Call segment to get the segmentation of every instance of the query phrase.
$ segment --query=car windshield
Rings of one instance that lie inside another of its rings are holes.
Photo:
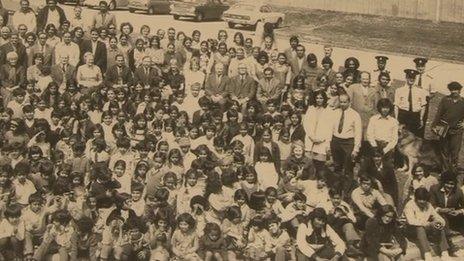
[[[254,5],[242,4],[238,4],[234,6],[234,9],[238,9],[248,11],[255,11],[257,8],[258,7]]]

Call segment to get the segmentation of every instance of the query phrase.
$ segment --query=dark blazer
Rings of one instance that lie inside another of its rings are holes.
[[[274,142],[272,142],[271,145],[271,156],[277,171],[280,172],[281,165],[280,150],[278,144]],[[260,155],[262,150],[263,150],[268,147],[266,147],[264,146],[262,141],[260,141],[256,143],[254,149],[254,162],[260,161],[259,160],[259,155]]]
[[[234,96],[239,98],[239,99],[247,97],[251,99],[253,99],[254,98],[256,93],[257,85],[254,79],[249,75],[246,76],[242,84],[241,80],[240,75],[238,75],[231,78],[227,89],[227,94]]]
[[[402,250],[406,251],[407,246],[407,242],[405,238],[396,224],[388,225],[390,226],[383,225],[381,221],[375,217],[373,218],[369,218],[366,223],[366,229],[361,241],[361,248],[365,255],[373,260],[378,260],[379,249],[381,248],[381,243],[388,243],[392,242],[393,237],[398,242]]]
[[[38,31],[39,31],[43,30],[46,26],[47,19],[48,19],[49,8],[50,7],[46,6],[38,12],[37,19],[37,27]],[[61,7],[57,6],[56,7],[57,12],[58,10],[59,15],[60,27],[63,23],[63,22],[67,20],[66,17],[64,10]]]
[[[222,76],[219,82],[218,82],[216,73],[211,73],[207,78],[205,82],[205,91],[206,95],[212,96],[218,94],[225,94],[226,89],[227,90],[230,79],[227,75],[222,75]]]
[[[139,85],[145,86],[147,85],[152,86],[156,86],[157,82],[157,78],[158,80],[160,76],[158,72],[158,71],[152,68],[149,69],[149,73],[147,74],[143,66],[140,66],[135,70],[134,75],[134,85],[141,84]]]
[[[304,141],[306,134],[304,129],[302,125],[303,124],[299,124],[291,133],[291,141],[298,141],[296,140]]]
[[[454,191],[450,193],[450,194],[446,203],[445,205],[445,201],[444,192],[440,190],[442,189],[439,183],[431,187],[430,192],[430,196],[431,194],[430,200],[431,204],[435,207],[446,208],[453,208],[458,210],[464,208],[464,196],[462,190],[458,187],[456,187]]]
[[[9,23],[8,24],[9,18],[9,14],[8,10],[4,9],[6,8],[1,7],[1,2],[0,5],[0,16],[4,17],[3,18],[4,24],[0,24],[0,26],[8,25]]]
[[[0,86],[3,87],[12,87],[17,85],[21,85],[25,84],[27,80],[26,77],[26,71],[25,67],[21,66],[17,66],[16,69],[16,73],[15,75],[10,77],[10,70],[11,66],[8,64],[4,64],[0,66]]]
[[[103,42],[99,41],[97,43],[95,52],[92,48],[92,42],[89,40],[83,40],[79,45],[81,53],[81,64],[84,64],[84,56],[86,52],[90,52],[95,53],[94,63],[101,69],[102,74],[106,73],[107,65],[107,51],[106,46]]]
[[[106,85],[111,87],[116,84],[119,84],[119,79],[120,77],[122,79],[122,83],[127,85],[128,86],[132,86],[133,84],[134,79],[131,71],[128,66],[123,66],[122,70],[120,75],[119,76],[117,65],[112,65],[106,72],[105,79],[105,83]]]
[[[64,72],[61,64],[58,64],[51,67],[50,75],[52,78],[54,82],[58,83],[58,85],[60,85],[64,82],[66,83],[74,79],[75,77],[76,72],[76,68],[72,65],[68,64],[65,71]]]
[[[18,64],[19,64],[25,68],[29,67],[28,66],[28,57],[25,46],[21,43],[17,43],[16,49],[11,42],[8,42],[0,47],[0,53],[1,55],[0,60],[0,64],[5,64],[6,62],[6,57],[9,52],[15,51],[18,55]]]
[[[48,44],[46,43],[44,47],[44,53],[43,51],[44,61],[44,65],[51,67],[54,62],[54,48]],[[42,46],[38,43],[35,44],[35,45],[31,47],[29,55],[29,57],[28,57],[32,65],[34,55],[38,53],[42,53]]]

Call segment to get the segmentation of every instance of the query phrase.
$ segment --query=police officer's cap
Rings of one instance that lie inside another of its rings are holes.
[[[425,66],[425,64],[429,61],[425,58],[419,57],[417,58],[416,58],[413,60],[417,67],[418,66]]]
[[[385,62],[388,60],[390,59],[386,56],[376,56],[375,59],[379,62],[387,63]]]
[[[406,78],[414,78],[420,73],[416,70],[412,69],[405,69],[404,71],[406,75]]]

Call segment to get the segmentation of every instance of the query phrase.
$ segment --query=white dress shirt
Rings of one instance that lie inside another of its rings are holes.
[[[414,85],[412,88],[412,108],[413,112],[420,112],[427,103],[426,98],[428,96],[428,92]],[[409,86],[406,85],[402,87],[397,89],[396,88],[395,94],[394,105],[403,110],[409,111],[409,100],[408,102],[409,94]]]
[[[345,112],[343,127],[342,131],[339,134],[338,130],[342,114],[342,110],[338,109],[333,111],[333,119],[331,131],[332,135],[329,137],[334,136],[341,139],[345,139],[354,138],[354,151],[358,152],[361,145],[362,135],[362,125],[361,118],[358,112],[357,112],[351,108],[347,108]]]
[[[383,141],[388,143],[386,147],[384,148],[384,152],[388,152],[395,147],[398,141],[398,121],[394,117],[388,116],[386,118],[381,116],[382,115],[378,114],[371,117],[367,129],[367,139],[372,146],[375,147],[377,146],[377,140]]]

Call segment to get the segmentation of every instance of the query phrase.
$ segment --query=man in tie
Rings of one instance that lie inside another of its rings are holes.
[[[227,93],[232,100],[237,100],[244,109],[247,102],[255,97],[256,89],[256,83],[254,79],[250,76],[247,69],[247,65],[244,63],[240,63],[238,66],[238,75],[232,78],[228,88]]]
[[[94,64],[98,66],[101,70],[102,74],[106,72],[107,62],[107,49],[105,43],[101,42],[99,39],[99,32],[96,28],[90,30],[90,41],[85,41],[83,49],[85,51],[81,51],[81,64],[85,63],[83,55],[87,52],[91,52],[94,56]]]
[[[65,32],[62,38],[62,42],[59,42],[55,47],[55,63],[60,63],[62,55],[63,56],[67,56],[69,59],[69,64],[70,64],[75,67],[78,65],[80,58],[80,51],[79,47],[76,43],[72,42],[72,36],[71,32]]]
[[[8,52],[6,56],[7,63],[0,66],[0,92],[2,96],[4,105],[6,106],[12,97],[11,97],[13,90],[22,87],[26,84],[26,69],[18,63],[18,57],[17,53],[13,52]]]
[[[155,86],[159,76],[160,76],[158,72],[153,68],[151,67],[152,63],[151,57],[149,56],[145,56],[142,60],[142,65],[141,65],[135,70],[134,75],[134,84],[144,86],[145,88],[149,88]]]
[[[54,49],[51,45],[47,43],[47,36],[46,32],[42,31],[37,33],[37,41],[33,47],[32,47],[28,56],[29,60],[29,63],[32,64],[32,62],[31,58],[35,56],[36,53],[42,53],[44,58],[43,61],[43,65],[47,67],[51,67],[53,62],[53,59]]]
[[[76,71],[76,67],[70,64],[69,65],[69,60],[68,56],[61,56],[60,61],[60,62],[51,67],[51,71],[50,75],[53,81],[57,83],[59,85],[59,89],[60,93],[62,93],[66,90],[66,86],[68,82],[70,82],[74,79]]]
[[[105,77],[105,84],[110,87],[128,87],[132,86],[133,82],[133,78],[132,73],[129,68],[130,67],[126,66],[124,56],[121,54],[117,54],[115,58],[116,64],[110,67],[107,71]]]
[[[292,72],[292,78],[296,77],[298,75],[303,74],[306,69],[308,66],[305,53],[305,47],[301,44],[296,47],[296,55],[294,58],[290,59],[290,63]]]
[[[229,83],[229,77],[224,74],[224,64],[220,63],[216,63],[214,70],[207,78],[205,82],[205,95],[211,99],[212,103],[217,104],[223,105],[225,101],[225,92]]]
[[[416,69],[419,73],[416,80],[416,83],[419,88],[421,88],[428,93],[427,98],[427,104],[425,107],[425,112],[423,118],[421,118],[424,126],[427,125],[427,121],[429,120],[429,125],[433,119],[429,119],[430,101],[436,93],[436,89],[435,91],[432,84],[433,78],[426,70],[426,66],[428,59],[422,57],[418,57],[413,60],[415,64]],[[425,128],[421,129],[421,136],[424,136]],[[436,103],[434,106],[438,106]]]
[[[335,170],[335,174],[341,178],[340,181],[346,193],[353,180],[353,171],[354,161],[358,154],[361,146],[362,136],[362,124],[360,114],[350,107],[350,97],[346,94],[341,94],[339,98],[340,107],[333,112],[333,122],[331,130],[332,134],[330,144],[330,150],[333,159]]]
[[[280,97],[281,97],[284,86],[283,84],[278,78],[274,77],[274,71],[271,67],[264,68],[264,78],[258,82],[258,87],[256,96],[258,100],[264,108],[269,100],[280,101]]]
[[[416,136],[421,137],[421,130],[423,127],[423,121],[420,119],[423,119],[425,112],[425,107],[427,103],[427,92],[419,87],[415,84],[416,78],[419,73],[417,70],[411,69],[404,70],[406,77],[406,85],[397,89],[396,88],[394,101],[395,109],[395,115],[399,123],[405,125],[405,128],[415,134]]]
[[[100,1],[99,4],[100,12],[99,12],[93,17],[92,24],[92,28],[95,28],[99,30],[104,28],[107,29],[109,25],[113,25],[116,26],[116,19],[115,15],[108,12],[109,9],[108,4],[106,1]]]

